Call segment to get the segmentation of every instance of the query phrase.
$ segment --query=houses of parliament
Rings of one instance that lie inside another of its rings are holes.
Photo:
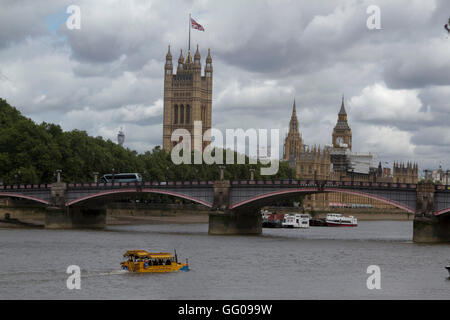
[[[347,114],[343,97],[338,115],[337,121],[332,133],[331,140],[332,144],[323,148],[317,146],[309,147],[304,144],[299,128],[295,100],[293,106],[291,118],[289,124],[289,130],[284,142],[283,160],[288,161],[295,174],[297,179],[316,180],[352,181],[371,182],[418,183],[418,165],[414,163],[394,163],[392,173],[390,168],[383,168],[380,161],[375,167],[373,154],[352,153],[352,132],[348,123]],[[332,207],[346,207],[344,206],[375,208],[394,208],[394,207],[376,200],[349,194],[337,193],[324,193],[320,194],[307,195],[303,203],[304,208],[315,210],[326,210]]]
[[[297,179],[311,179],[345,181],[368,181],[406,183],[418,183],[418,165],[411,163],[394,163],[393,168],[383,168],[380,163],[375,167],[373,155],[352,152],[352,131],[349,125],[343,97],[337,120],[331,136],[331,145],[323,147],[317,146],[307,146],[304,142],[300,131],[295,100],[289,124],[289,130],[284,142],[283,160],[288,161]],[[203,134],[212,126],[212,97],[213,71],[211,54],[209,48],[203,73],[198,45],[193,58],[189,49],[185,58],[181,50],[178,60],[176,74],[174,74],[170,45],[166,57],[164,79],[163,134],[163,149],[168,152],[179,142],[171,141],[172,132],[177,129],[186,129],[191,135],[191,147],[195,138],[194,132],[194,121],[202,121],[202,132],[197,134]],[[307,196],[303,203],[304,207],[314,210],[326,210],[334,206],[340,206],[353,205],[380,208],[393,208],[393,207],[373,199],[338,193],[325,193]],[[201,147],[205,148],[205,141]]]

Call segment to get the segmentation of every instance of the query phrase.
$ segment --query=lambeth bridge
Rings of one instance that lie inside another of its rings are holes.
[[[234,181],[224,180],[222,171],[220,181],[153,181],[122,183],[101,183],[97,182],[81,183],[66,183],[59,180],[52,184],[5,185],[0,187],[0,197],[20,198],[30,200],[46,206],[46,228],[79,228],[88,227],[101,228],[105,226],[107,203],[127,196],[145,193],[163,194],[189,200],[210,208],[209,221],[209,234],[260,234],[262,230],[260,208],[274,201],[297,194],[309,194],[335,192],[350,194],[375,199],[402,209],[414,215],[414,227],[413,240],[417,242],[431,242],[450,241],[450,186],[426,184],[413,184],[370,182],[351,182],[304,180],[240,180]]]

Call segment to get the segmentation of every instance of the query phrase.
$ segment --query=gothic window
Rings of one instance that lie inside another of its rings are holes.
[[[201,117],[202,123],[204,123],[206,119],[206,107],[203,105],[201,108]]]
[[[308,173],[311,174],[312,172],[312,168],[313,167],[309,166]]]
[[[190,105],[187,105],[186,108],[186,123],[188,123],[189,125],[190,121]]]
[[[174,124],[177,124],[178,122],[178,105],[175,105],[174,108]]]
[[[181,105],[180,108],[180,123],[183,124],[184,122],[184,105]]]

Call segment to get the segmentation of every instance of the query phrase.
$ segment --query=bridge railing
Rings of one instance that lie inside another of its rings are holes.
[[[0,185],[0,192],[9,192],[12,190],[22,190],[27,189],[31,190],[42,189],[47,189],[51,188],[51,184],[21,184],[17,185]]]
[[[99,188],[106,188],[108,189],[113,188],[142,187],[140,188],[163,187],[169,187],[192,186],[210,186],[214,184],[214,181],[201,181],[195,180],[193,181],[159,181],[125,182],[118,182],[110,183],[112,182],[105,183],[101,182],[83,183],[68,183],[67,186],[70,189]]]
[[[331,188],[336,187],[340,188],[345,187],[395,189],[417,189],[417,184],[378,182],[342,181],[302,179],[267,179],[265,180],[232,180],[230,185],[265,186],[297,186],[324,187]],[[67,187],[71,189],[88,188],[113,188],[136,187],[172,187],[195,186],[210,186],[214,184],[214,181],[188,180],[190,181],[159,181],[125,182],[105,183],[101,182],[67,183]],[[13,190],[26,190],[47,189],[51,188],[51,184],[21,184],[19,185],[0,185],[0,192],[5,192]],[[435,185],[436,190],[450,190],[450,186],[440,185]]]
[[[300,186],[321,187],[323,186],[332,188],[337,187],[341,188],[344,187],[359,187],[357,188],[365,187],[369,188],[373,187],[376,188],[399,189],[416,189],[418,185],[414,184],[400,183],[376,182],[345,181],[317,180],[308,180],[286,179],[282,180],[272,179],[268,180],[235,180],[231,181],[231,185],[238,185],[245,186],[243,185],[257,186],[266,185],[275,186],[273,185],[282,186]]]

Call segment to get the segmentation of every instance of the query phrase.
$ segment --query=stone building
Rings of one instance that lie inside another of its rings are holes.
[[[164,81],[163,131],[163,149],[169,152],[178,142],[172,142],[171,139],[172,132],[177,129],[184,129],[188,130],[191,136],[191,148],[194,148],[194,139],[199,137],[194,137],[194,121],[202,121],[202,129],[201,136],[207,130],[211,128],[212,122],[212,85],[213,73],[212,60],[209,48],[203,75],[202,76],[201,56],[200,56],[198,45],[193,59],[189,50],[185,59],[182,50],[179,56],[176,75],[173,71],[172,56],[169,48],[166,57]],[[203,142],[201,148],[203,149],[208,143]]]
[[[394,163],[393,170],[393,182],[396,183],[410,183],[414,184],[418,182],[418,166],[416,163],[412,163],[408,162],[406,165],[402,163]]]
[[[296,179],[314,180],[354,181],[373,182],[418,183],[418,165],[410,163],[406,164],[394,163],[392,176],[390,168],[383,168],[380,162],[374,165],[374,155],[352,152],[352,132],[349,125],[343,97],[337,121],[332,133],[332,145],[323,147],[317,146],[309,148],[305,146],[300,131],[297,117],[295,101],[290,121],[289,132],[285,138],[283,160],[288,161],[295,172]],[[306,209],[319,210],[328,210],[333,207],[374,208],[394,208],[392,206],[373,199],[341,193],[325,193],[323,194],[314,194],[306,196],[303,204]]]

